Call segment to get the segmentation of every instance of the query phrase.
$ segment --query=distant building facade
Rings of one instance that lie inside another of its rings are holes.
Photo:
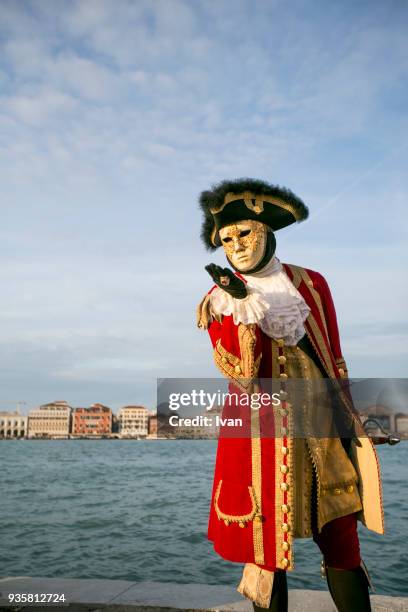
[[[26,415],[22,415],[17,411],[12,412],[10,411],[0,411],[0,439],[23,438],[27,436],[27,428],[28,418]]]
[[[148,436],[153,437],[157,436],[157,414],[149,414],[148,419]]]
[[[119,433],[121,437],[129,437],[148,436],[148,421],[150,413],[145,407],[129,405],[121,408],[118,413]]]
[[[395,416],[396,429],[396,433],[404,439],[408,439],[408,414],[398,413]]]
[[[198,420],[202,418],[202,424],[192,425],[184,425],[173,427],[173,431],[176,438],[199,439],[216,439],[219,435],[219,426],[217,423],[217,417],[222,417],[222,407],[216,406],[209,410],[205,410],[202,414],[194,415]]]
[[[51,403],[42,405],[39,407],[30,411],[28,415],[28,438],[68,438],[71,428],[71,413],[72,409],[66,401],[56,401]]]
[[[112,433],[112,410],[108,407],[97,403],[88,408],[74,408],[72,415],[72,435],[97,436],[108,435]]]
[[[388,432],[395,432],[396,430],[395,415],[392,409],[383,405],[379,404],[375,405],[369,406],[360,411],[361,419],[363,423],[369,419],[374,419]],[[367,425],[368,431],[371,435],[380,435],[382,431],[371,422]]]

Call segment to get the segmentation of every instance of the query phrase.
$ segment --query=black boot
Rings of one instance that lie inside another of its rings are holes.
[[[270,610],[274,612],[288,612],[288,595],[287,580],[286,571],[276,571],[274,577],[270,604],[268,608],[262,608],[258,606],[253,603],[253,608],[255,612],[263,612],[266,610]]]
[[[371,608],[368,587],[368,581],[363,569],[360,567],[349,570],[338,569],[326,566],[326,574],[329,590],[333,600],[339,612],[370,612]]]

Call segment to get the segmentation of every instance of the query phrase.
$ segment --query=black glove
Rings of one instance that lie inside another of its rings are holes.
[[[230,269],[221,267],[213,263],[204,267],[210,275],[217,286],[227,292],[233,297],[237,299],[244,299],[247,295],[247,290],[244,282],[233,273]]]

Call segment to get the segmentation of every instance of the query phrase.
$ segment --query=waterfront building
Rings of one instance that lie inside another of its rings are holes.
[[[408,414],[401,413],[397,413],[395,416],[396,432],[402,439],[408,439]]]
[[[395,415],[393,410],[387,406],[377,404],[366,407],[360,411],[360,415],[363,422],[370,418],[374,419],[388,432],[395,432],[396,430]],[[373,423],[368,424],[368,430],[371,435],[381,435],[381,430]]]
[[[71,413],[72,409],[66,401],[59,400],[41,406],[30,411],[28,415],[28,438],[68,438],[70,433],[71,425]]]
[[[27,429],[28,417],[25,415],[21,415],[18,410],[13,412],[9,411],[0,411],[0,439],[21,438],[26,437],[27,433]]]
[[[148,435],[148,426],[149,412],[144,406],[129,405],[121,408],[118,413],[119,429],[119,433],[121,437],[144,437]]]
[[[149,437],[157,437],[157,413],[153,413],[148,416],[148,433]]]
[[[196,415],[191,415],[192,423],[187,425],[185,424],[173,426],[173,432],[176,438],[199,439],[217,439],[219,435],[219,428],[218,419],[222,416],[223,406],[216,406],[209,410],[206,410]]]
[[[108,407],[98,403],[94,403],[91,407],[85,408],[79,407],[74,409],[72,415],[72,436],[92,436],[99,437],[104,435],[109,436],[112,432],[112,410]]]

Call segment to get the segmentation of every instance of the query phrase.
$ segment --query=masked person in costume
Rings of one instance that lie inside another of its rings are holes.
[[[254,609],[287,610],[287,572],[294,569],[293,538],[313,537],[323,556],[322,563],[332,598],[340,612],[364,612],[371,609],[368,587],[372,584],[360,554],[357,520],[376,533],[384,533],[381,482],[377,455],[371,440],[354,432],[364,430],[346,392],[341,409],[352,424],[354,435],[343,439],[339,436],[294,438],[291,434],[294,406],[284,400],[279,410],[274,411],[274,438],[260,436],[259,410],[251,413],[251,437],[231,440],[219,437],[207,534],[220,557],[244,564],[243,576],[237,590],[252,601]],[[209,330],[216,365],[229,380],[248,389],[258,379],[276,379],[283,384],[289,379],[346,381],[348,375],[341,349],[335,310],[328,284],[320,273],[280,261],[275,254],[275,231],[307,218],[308,210],[302,200],[289,190],[253,178],[222,182],[200,195],[200,204],[204,217],[201,237],[211,252],[222,245],[230,268],[209,264],[206,268],[215,284],[202,300],[197,310],[198,327]],[[312,394],[304,407],[306,412],[314,410]]]

